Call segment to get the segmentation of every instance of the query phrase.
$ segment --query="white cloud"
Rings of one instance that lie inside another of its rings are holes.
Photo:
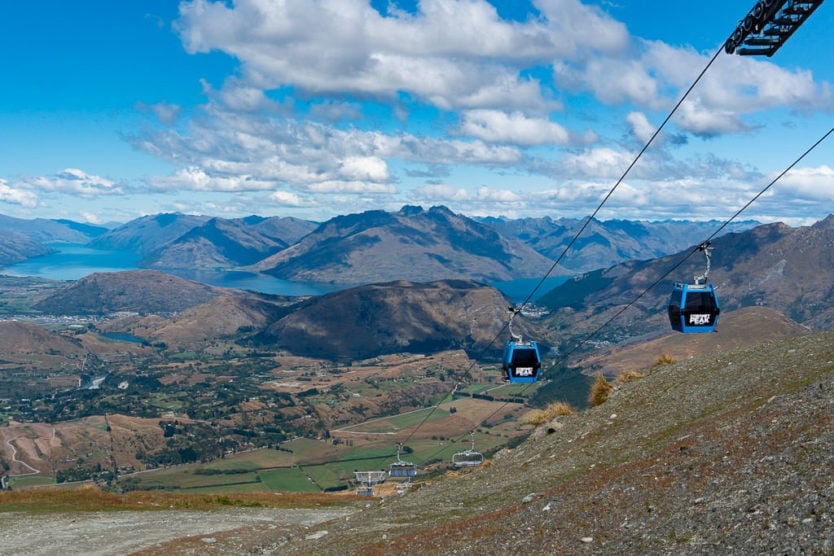
[[[306,203],[302,200],[300,196],[294,193],[286,191],[275,191],[268,196],[269,200],[281,206],[297,207],[304,206]]]
[[[504,112],[492,110],[472,110],[463,113],[463,120],[459,129],[462,134],[478,138],[488,142],[510,143],[520,145],[564,145],[568,143],[569,135],[564,127],[556,123],[540,118],[530,118],[519,112],[508,114]]]
[[[816,108],[834,109],[834,96],[828,83],[816,83],[808,70],[787,70],[767,61],[745,57],[720,54],[681,107],[680,115],[673,120],[681,129],[700,135],[746,132],[752,126],[743,120],[744,116],[775,107],[790,107],[800,111]],[[558,83],[572,92],[591,91],[600,102],[610,105],[627,104],[647,109],[668,112],[695,80],[711,59],[711,54],[701,54],[688,47],[680,48],[658,41],[635,40],[632,48],[599,55],[585,60],[557,60],[554,64],[554,74]]]
[[[480,201],[488,201],[498,203],[517,203],[525,198],[517,193],[504,189],[496,189],[483,186],[478,188],[477,193],[477,199]]]
[[[826,164],[818,167],[795,168],[790,171],[774,186],[779,194],[785,194],[802,199],[816,201],[834,201],[834,170]]]
[[[340,194],[354,194],[389,195],[397,193],[395,186],[389,184],[358,181],[334,181],[321,181],[310,184],[303,188],[306,191],[315,193]]]
[[[584,55],[588,48],[610,51],[621,48],[627,41],[626,28],[597,9],[573,0],[538,1],[538,8],[545,17],[522,22],[502,21],[493,6],[484,0],[422,0],[415,15],[392,9],[388,17],[381,16],[366,0],[310,0],[303,3],[260,0],[237,0],[232,7],[222,2],[198,0],[181,4],[177,28],[187,50],[193,54],[219,49],[241,60],[247,80],[264,89],[290,84],[317,94],[350,92],[391,97],[404,89],[439,107],[498,108],[546,107],[550,102],[542,93],[540,83],[520,76],[521,69],[565,56]]]
[[[98,215],[88,211],[81,211],[81,215],[85,221],[94,224],[101,224],[101,220]]]
[[[646,144],[655,132],[657,127],[650,123],[644,113],[640,112],[632,112],[627,115],[626,120],[631,127],[631,130],[635,137],[642,143]]]
[[[285,207],[325,207],[344,212],[400,201],[381,197],[403,192],[403,198],[454,204],[478,211],[498,205],[513,211],[553,209],[591,211],[637,154],[662,119],[710,59],[708,53],[629,36],[625,26],[596,7],[573,0],[533,0],[537,14],[523,21],[502,20],[487,0],[420,0],[414,14],[398,9],[392,1],[382,15],[366,0],[216,0],[181,1],[177,30],[188,53],[223,52],[238,59],[241,67],[216,90],[205,80],[202,90],[209,101],[184,122],[177,104],[146,105],[167,128],[155,127],[132,140],[135,146],[178,167],[171,175],[147,179],[153,192],[193,191],[229,193],[264,192],[250,207],[263,200]],[[805,70],[785,70],[769,62],[721,55],[672,120],[678,131],[666,130],[629,175],[611,205],[642,210],[654,203],[692,202],[694,208],[738,200],[722,196],[720,187],[742,187],[757,169],[697,151],[705,142],[686,137],[758,132],[761,112],[772,109],[814,110],[833,106],[830,87]],[[91,195],[108,191],[107,183],[79,176],[26,182],[25,188],[81,188]],[[478,172],[497,171],[519,177],[517,192],[487,179],[488,187],[466,175],[473,167]],[[821,192],[811,183],[795,186],[800,194],[817,195]],[[681,194],[680,186],[700,182]]]
[[[357,180],[367,180],[377,182],[384,182],[389,180],[390,176],[387,165],[381,158],[374,156],[348,156],[342,162],[339,171],[340,175],[348,179]]]
[[[16,187],[10,186],[6,180],[0,178],[0,202],[18,205],[27,208],[35,208],[39,204],[37,195],[30,191]]]
[[[615,179],[620,177],[633,160],[636,153],[624,152],[605,147],[587,150],[574,155],[566,156],[559,166],[569,177],[591,177]]]
[[[241,191],[268,190],[275,186],[275,182],[253,179],[246,175],[222,176],[212,175],[200,168],[190,166],[180,169],[170,176],[162,177],[153,177],[148,179],[149,184],[158,189],[163,190],[223,191],[230,192]]]
[[[469,199],[470,195],[466,189],[446,184],[431,184],[416,188],[414,191],[414,199],[419,199],[418,203],[426,202],[431,203],[444,203],[452,201],[464,201]]]
[[[73,195],[79,195],[83,197],[94,197],[102,195],[119,195],[124,193],[123,187],[111,180],[85,172],[75,168],[68,168],[53,176],[42,176],[24,179],[17,183],[18,187],[46,192]]]

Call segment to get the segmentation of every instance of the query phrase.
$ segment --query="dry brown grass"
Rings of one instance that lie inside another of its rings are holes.
[[[653,366],[655,367],[663,365],[667,365],[675,363],[676,361],[673,356],[669,354],[664,352],[654,361]]]
[[[567,403],[563,402],[556,402],[547,406],[545,409],[532,412],[527,418],[527,422],[535,427],[550,422],[555,418],[562,415],[569,415],[575,413],[575,409]]]
[[[624,384],[632,382],[644,378],[644,374],[638,371],[625,371],[619,374],[615,380],[618,383]]]
[[[613,390],[613,386],[607,381],[602,373],[600,373],[591,388],[588,400],[592,406],[596,406],[600,405],[606,401]]]
[[[182,494],[148,491],[136,491],[124,494],[107,493],[94,486],[87,485],[76,489],[40,488],[0,492],[0,513],[7,511],[59,511],[160,510],[177,509],[208,510],[226,507],[290,508],[307,507],[325,507],[344,504],[351,497],[336,497],[325,494],[307,493],[244,493],[219,495],[199,494]]]

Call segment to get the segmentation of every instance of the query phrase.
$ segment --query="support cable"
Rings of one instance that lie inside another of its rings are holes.
[[[520,312],[529,304],[537,292],[554,271],[588,226],[601,210],[663,129],[715,61],[723,49],[723,45],[715,53],[681,97],[612,187],[610,189],[590,216],[588,216],[558,257],[520,305],[516,308],[512,308],[513,314]],[[435,405],[432,409],[420,423],[410,433],[404,442],[408,441],[433,414],[439,406],[442,401]],[[481,356],[493,345],[509,326],[509,324],[505,324],[488,344],[480,352]],[[508,402],[501,406],[480,423],[486,422],[505,407]],[[450,394],[453,396],[460,384],[458,382]],[[523,393],[530,384],[521,389]],[[474,366],[473,362],[470,369]]]

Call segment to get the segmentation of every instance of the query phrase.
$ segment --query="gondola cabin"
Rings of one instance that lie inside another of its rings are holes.
[[[505,375],[505,379],[512,383],[532,383],[537,381],[541,370],[541,358],[536,341],[526,342],[521,342],[514,340],[508,340],[505,347],[502,359],[502,364]]]
[[[702,284],[689,284],[676,282],[669,299],[667,308],[671,326],[674,330],[684,333],[704,333],[713,332],[717,326],[720,309],[714,286],[710,283]]]

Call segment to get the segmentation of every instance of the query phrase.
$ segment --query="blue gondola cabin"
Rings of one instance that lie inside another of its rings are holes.
[[[541,370],[541,359],[536,341],[526,342],[520,342],[513,340],[508,340],[505,347],[502,359],[502,365],[505,375],[505,379],[512,383],[532,383],[537,381]]]
[[[684,333],[706,333],[713,332],[717,326],[720,309],[714,286],[710,283],[704,284],[689,284],[676,282],[670,296],[667,308],[671,326],[674,330]]]

